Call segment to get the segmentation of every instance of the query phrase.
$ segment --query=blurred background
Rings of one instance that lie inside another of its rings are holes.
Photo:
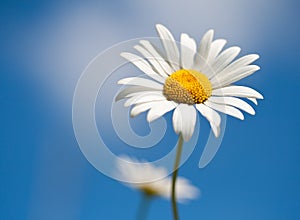
[[[203,219],[207,220],[222,219],[241,220],[254,219],[295,220],[300,219],[300,173],[299,166],[300,146],[297,134],[299,130],[299,74],[300,4],[297,0],[251,1],[226,0],[144,1],[133,0],[123,1],[101,1],[91,0],[83,1],[5,0],[0,2],[0,13],[1,77],[0,81],[1,119],[0,174],[0,220],[27,220],[67,220],[134,219],[140,194],[105,176],[94,168],[86,159],[79,149],[72,127],[72,98],[77,81],[87,64],[100,52],[121,41],[139,37],[156,37],[155,24],[161,23],[167,26],[178,40],[180,32],[187,32],[199,41],[204,32],[211,28],[215,29],[215,37],[228,39],[228,46],[239,45],[242,49],[241,54],[258,53],[262,57],[256,63],[261,66],[261,70],[238,84],[253,86],[266,97],[256,108],[257,114],[253,116],[246,115],[244,122],[228,117],[227,128],[221,148],[211,164],[203,169],[198,169],[198,162],[204,146],[201,141],[192,156],[182,168],[180,174],[191,180],[193,184],[201,189],[201,198],[186,205],[179,206],[182,219]],[[170,203],[158,198],[151,207],[148,219],[171,219]],[[203,120],[200,132],[208,133],[207,123]]]

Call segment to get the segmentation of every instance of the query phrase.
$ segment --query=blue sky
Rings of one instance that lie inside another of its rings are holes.
[[[77,80],[87,64],[100,52],[118,42],[139,37],[156,37],[154,27],[156,23],[162,23],[169,27],[177,38],[181,32],[186,32],[199,40],[203,33],[210,28],[215,29],[216,37],[227,38],[229,46],[238,45],[242,47],[242,54],[259,53],[261,58],[256,62],[261,66],[261,70],[240,83],[254,87],[264,94],[265,99],[259,102],[256,116],[246,115],[244,122],[228,117],[226,133],[219,151],[212,163],[204,169],[198,169],[198,161],[203,149],[204,143],[200,140],[193,154],[180,170],[180,174],[190,179],[202,191],[201,198],[186,205],[179,206],[182,219],[246,219],[282,219],[295,220],[300,218],[300,202],[299,141],[297,136],[299,120],[298,112],[299,69],[300,32],[299,3],[295,1],[271,0],[262,2],[258,0],[248,1],[221,0],[205,1],[140,1],[134,0],[125,2],[111,1],[55,1],[1,1],[1,33],[0,37],[1,53],[1,124],[0,171],[1,175],[0,192],[0,219],[56,220],[133,219],[139,200],[139,193],[128,188],[100,173],[88,162],[79,149],[72,127],[72,99]],[[171,219],[170,204],[166,201],[158,199],[151,206],[149,219]],[[208,134],[208,125],[201,120],[201,138]],[[134,120],[142,123],[143,117]],[[110,145],[117,144],[109,140]],[[165,119],[170,120],[170,114]]]

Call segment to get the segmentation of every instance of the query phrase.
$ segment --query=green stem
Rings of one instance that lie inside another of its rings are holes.
[[[142,193],[141,198],[140,204],[139,205],[136,219],[139,220],[146,220],[148,211],[150,206],[151,198],[152,200],[151,196],[148,195],[144,193]]]
[[[183,144],[183,138],[181,134],[180,134],[178,139],[178,143],[177,148],[176,157],[174,165],[174,170],[172,178],[172,193],[171,197],[172,203],[172,207],[174,220],[179,220],[179,216],[177,207],[176,198],[175,190],[176,188],[176,182],[178,174],[178,169],[179,167],[182,150]]]

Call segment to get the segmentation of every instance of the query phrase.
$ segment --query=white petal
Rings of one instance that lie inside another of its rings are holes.
[[[200,193],[199,189],[194,186],[186,179],[182,177],[178,177],[176,184],[176,197],[179,203],[184,203],[189,200],[194,199],[198,197]],[[172,185],[171,181],[171,178],[169,178],[170,180],[170,190]],[[170,195],[170,192],[169,193]]]
[[[215,124],[211,123],[210,124],[211,128],[215,136],[215,137],[219,137],[220,133],[220,126],[216,126]]]
[[[163,102],[156,103],[152,106],[148,113],[147,118],[147,120],[149,123],[155,120],[163,115],[168,112],[172,110],[178,106],[178,104],[174,102],[170,101],[165,101],[162,103]]]
[[[117,173],[125,183],[125,184],[135,188],[139,188],[145,185],[146,185],[154,189],[158,188],[159,189],[154,183],[156,183],[160,181],[163,177],[167,176],[167,170],[163,167],[157,167],[146,161],[139,161],[133,158],[131,158],[127,156],[121,156],[116,160],[117,166]]]
[[[201,40],[201,43],[200,41],[198,52],[201,57],[206,60],[208,56],[210,49],[214,33],[214,31],[212,30],[210,30],[206,32]]]
[[[238,98],[232,97],[222,97],[211,96],[208,100],[215,103],[219,104],[228,105],[238,108],[252,115],[256,114],[255,113],[255,110],[253,109],[251,105],[250,105],[246,102]]]
[[[131,53],[123,52],[125,53],[121,53],[122,58],[123,57],[132,63],[147,75],[157,81],[163,83],[165,82],[165,78],[164,78],[152,69],[152,68],[147,61],[146,62],[143,58]]]
[[[159,55],[159,57],[155,57],[147,50],[142,46],[138,45],[137,45],[133,47],[142,54],[152,65],[156,70],[158,74],[162,76],[163,78],[167,78],[168,76],[168,75],[165,71],[161,66],[159,61],[157,60],[162,59]]]
[[[174,131],[178,134],[182,134],[184,141],[188,141],[192,136],[194,131],[196,120],[197,115],[194,107],[186,104],[180,104],[174,111],[172,121],[173,119],[173,123]]]
[[[134,104],[144,103],[148,102],[159,101],[166,100],[166,98],[161,94],[153,92],[145,92],[145,93],[140,95],[129,98],[125,103],[124,106],[127,107]]]
[[[221,122],[221,118],[219,114],[214,110],[203,104],[197,104],[196,107],[199,111],[209,122],[215,136],[218,137],[220,133],[220,128],[219,126]]]
[[[180,110],[179,110],[181,105],[180,105],[174,110],[172,119],[173,125],[174,130],[176,134],[179,134],[181,132],[182,128],[182,116]]]
[[[163,97],[162,92],[163,91],[155,90],[146,91],[148,90],[144,91],[140,91],[128,94],[125,98],[137,97],[150,95],[154,95],[161,96]]]
[[[217,57],[215,61],[212,65],[212,67],[215,73],[216,74],[224,69],[239,53],[241,49],[238,47],[230,47],[224,51]]]
[[[255,104],[256,105],[258,105],[258,103],[256,99],[254,98],[246,98]]]
[[[212,91],[212,95],[217,96],[232,96],[249,98],[262,99],[263,99],[263,97],[260,93],[253,89],[245,86],[228,86],[222,88],[216,89]]]
[[[137,97],[132,97],[127,100],[126,101],[124,104],[125,107],[129,107],[129,106],[138,104],[149,103],[157,101],[164,101],[164,99],[154,95],[150,96],[149,94],[149,96]]]
[[[216,111],[209,107],[203,104],[197,104],[196,107],[202,115],[206,118],[207,118],[208,121],[215,124],[215,125],[219,126],[221,122],[221,118],[219,114],[219,113],[216,112]]]
[[[244,119],[244,117],[242,113],[242,112],[235,108],[231,106],[224,105],[218,104],[212,102],[211,103],[208,99],[204,104],[211,108],[215,109],[216,110],[232,116],[238,118],[242,120]]]
[[[196,51],[196,44],[195,40],[188,35],[183,33],[182,35],[181,33],[181,65],[183,69],[190,69],[193,67],[194,63],[194,58]]]
[[[131,158],[127,156],[120,156],[116,161],[117,167],[117,171],[116,173],[125,184],[131,187],[141,190],[146,187],[156,192],[158,195],[167,199],[170,199],[171,195],[172,179],[171,177],[167,177],[167,170],[163,167],[158,167],[146,161],[139,161],[135,159]],[[178,202],[182,203],[187,201],[191,199],[195,199],[199,194],[199,189],[191,184],[189,180],[182,177],[178,177],[176,184],[176,197]]]
[[[213,41],[211,44],[210,50],[208,56],[206,60],[202,60],[202,64],[194,67],[196,69],[203,73],[209,78],[210,78],[215,75],[215,72],[213,68],[212,67],[216,60],[216,58],[219,54],[226,43],[226,40],[222,39],[220,39]]]
[[[156,101],[154,102],[150,102],[138,104],[136,105],[132,108],[130,113],[131,117],[134,117],[141,113],[146,111],[151,108],[151,107],[157,103],[163,103],[166,101]]]
[[[199,45],[198,52],[195,57],[194,66],[194,68],[202,72],[206,72],[207,66],[207,59],[209,54],[214,32],[213,30],[210,30],[206,32],[202,38]]]
[[[211,45],[208,57],[207,59],[210,64],[219,54],[225,45],[227,41],[223,39],[218,39],[214,41],[211,44]]]
[[[221,78],[218,77],[218,74],[211,82],[213,86],[213,89],[223,87],[233,83],[254,73],[256,71],[260,69],[260,67],[256,65],[249,65],[240,68],[232,72]]]
[[[149,91],[158,91],[154,89],[141,86],[129,86],[131,87],[126,87],[126,88],[119,92],[115,98],[115,100],[116,102],[127,97],[133,96],[134,94],[138,92]]]
[[[159,37],[160,35],[161,41],[162,43],[166,52],[167,57],[170,64],[174,69],[174,70],[178,70],[179,68],[179,51],[173,36],[167,28],[160,24],[157,24],[156,27]]]
[[[138,77],[127,77],[129,78],[125,78],[118,81],[118,84],[129,85],[143,86],[149,88],[160,90],[162,91],[163,89],[163,85],[156,82],[152,80]]]
[[[251,55],[247,55],[240,58],[235,61],[222,70],[219,74],[218,72],[218,77],[222,77],[223,75],[225,76],[231,72],[242,67],[250,64],[259,58],[259,55],[255,54],[249,54]]]
[[[172,74],[175,70],[167,63],[163,57],[158,51],[150,42],[145,40],[141,40],[140,43],[152,56],[157,58],[157,60],[160,64],[161,66],[168,75]]]

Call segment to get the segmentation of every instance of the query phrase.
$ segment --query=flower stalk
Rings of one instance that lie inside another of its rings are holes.
[[[179,216],[178,211],[176,199],[176,182],[178,174],[179,167],[182,151],[183,143],[183,139],[182,134],[179,134],[179,136],[178,140],[176,156],[174,166],[174,171],[172,177],[172,187],[171,196],[172,208],[174,220],[179,220]]]
[[[152,196],[147,194],[143,192],[142,191],[141,199],[138,209],[137,213],[136,220],[146,220],[147,218],[147,216],[150,205],[152,198]]]

